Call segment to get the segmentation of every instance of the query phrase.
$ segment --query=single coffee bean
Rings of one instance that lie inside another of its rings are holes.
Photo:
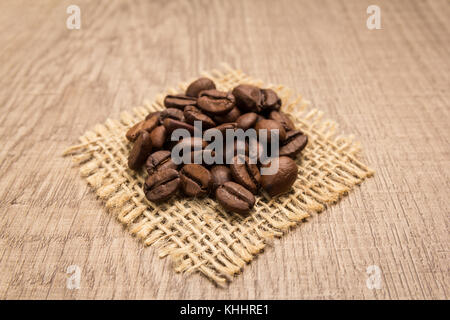
[[[138,137],[142,130],[143,121],[140,122],[132,126],[126,133],[126,135],[125,135],[128,140],[132,142],[136,141],[137,137]]]
[[[214,120],[218,123],[220,124],[227,123],[236,122],[236,121],[241,115],[239,108],[235,107],[232,109],[227,114],[219,116],[214,116]]]
[[[196,80],[189,85],[186,91],[186,95],[189,96],[197,98],[198,97],[200,92],[204,90],[216,89],[215,83],[210,79],[208,78],[203,77]]]
[[[144,192],[147,199],[154,202],[160,202],[168,199],[175,194],[178,189],[180,184],[180,180],[179,173],[173,169],[167,168],[167,169],[155,171],[153,174],[148,176],[145,182],[144,187]]]
[[[231,181],[232,181],[231,171],[230,168],[224,165],[215,165],[211,168],[212,184],[212,190],[216,191],[215,190],[226,182]]]
[[[197,108],[193,106],[186,106],[184,110],[184,117],[186,122],[192,125],[194,125],[194,121],[201,121],[202,125],[202,129],[206,129],[211,128],[216,126],[216,124],[210,117],[203,113]]]
[[[253,128],[256,123],[258,119],[258,114],[257,114],[253,112],[249,112],[242,115],[236,120],[237,126],[239,128],[243,129],[244,131],[250,128]]]
[[[225,124],[222,124],[216,127],[208,129],[203,132],[203,136],[207,141],[211,143],[215,141],[218,135],[219,139],[223,139],[222,142],[224,145],[226,141],[226,134],[227,130],[233,130],[233,132],[236,128],[236,123],[229,123]],[[221,149],[217,151],[221,152]]]
[[[237,128],[237,124],[235,123],[225,123],[218,126],[214,128],[218,130],[221,132],[221,133],[226,134],[226,130],[235,130]]]
[[[158,119],[161,112],[159,111],[154,111],[156,112],[151,112],[146,116],[145,120],[147,120],[154,116],[158,117]]]
[[[170,136],[174,130],[179,129],[187,129],[190,134],[194,134],[194,127],[191,125],[182,121],[176,120],[169,118],[165,118],[162,124],[165,127],[167,132],[167,136],[170,137]]]
[[[136,124],[127,131],[126,136],[127,139],[132,142],[136,141],[136,140],[140,133],[140,131],[144,131],[151,132],[158,124],[158,117],[157,115],[153,115],[153,116],[146,120],[144,120]]]
[[[295,130],[295,126],[291,119],[290,118],[286,113],[279,111],[272,111],[269,116],[269,118],[276,121],[282,125],[286,132],[293,130]]]
[[[286,156],[282,156],[274,159],[269,163],[264,165],[261,167],[278,166],[278,170],[273,174],[261,174],[261,185],[264,190],[272,197],[286,192],[290,190],[297,178],[298,168],[294,160]]]
[[[286,136],[286,133],[282,125],[276,121],[268,119],[265,119],[258,121],[255,126],[255,129],[259,135],[263,133],[262,130],[260,133],[260,130],[265,129],[267,130],[267,142],[270,143],[272,138],[271,137],[273,131],[275,134],[275,136],[278,136],[280,142],[285,140]],[[278,134],[277,132],[276,130],[278,130]]]
[[[262,96],[262,108],[264,109],[275,110],[279,110],[281,106],[281,100],[276,93],[276,92],[271,89],[263,89],[261,90]]]
[[[286,138],[283,142],[279,152],[279,156],[285,156],[294,157],[302,151],[306,146],[308,142],[308,136],[304,134],[298,130],[293,130],[286,133]]]
[[[259,113],[261,110],[262,94],[260,88],[255,86],[246,84],[242,84],[234,88],[232,92],[236,100],[236,105],[244,112],[254,112]]]
[[[171,152],[166,150],[163,150],[152,153],[147,159],[145,165],[148,175],[151,175],[157,171],[161,169],[165,170],[166,169],[172,169],[176,170],[178,169],[178,165],[177,165],[172,161],[171,156]]]
[[[218,130],[223,136],[225,139],[226,131],[227,130],[234,130],[237,128],[237,124],[235,123],[225,123],[213,128],[211,128],[205,131],[204,134],[206,135],[210,135],[212,131]]]
[[[128,165],[130,169],[134,170],[138,170],[145,162],[147,158],[150,154],[152,150],[152,143],[150,135],[147,131],[141,131],[130,152],[128,159]]]
[[[188,164],[183,166],[182,170],[180,171],[181,187],[183,191],[187,196],[200,197],[207,195],[210,189],[212,180],[211,173],[204,167],[200,165],[196,164]]]
[[[167,138],[167,132],[164,126],[160,125],[161,126],[158,126],[150,132],[150,137],[152,141],[152,146],[154,150],[158,150],[162,148]]]
[[[187,96],[182,94],[177,94],[179,95],[167,95],[164,100],[164,105],[168,108],[175,108],[183,110],[185,106],[192,105],[196,105],[197,101],[197,99],[196,98]]]
[[[233,158],[233,162],[230,166],[232,176],[235,181],[243,186],[254,194],[256,194],[258,190],[260,184],[261,176],[258,168],[256,164],[249,163],[249,159],[247,156],[243,159],[238,156]]]
[[[233,95],[229,93],[220,91],[213,89],[209,90],[205,90],[200,92],[198,100],[197,105],[201,110],[210,114],[217,115],[223,115],[227,113],[234,108],[235,104],[235,99]]]
[[[160,122],[162,123],[164,120],[168,118],[181,121],[184,121],[184,114],[182,110],[175,108],[167,108],[160,113]]]
[[[224,183],[224,184],[217,188],[215,195],[217,200],[219,204],[227,210],[238,213],[243,214],[248,213],[253,207],[255,203],[255,198],[253,194],[242,186],[232,181],[229,181]]]

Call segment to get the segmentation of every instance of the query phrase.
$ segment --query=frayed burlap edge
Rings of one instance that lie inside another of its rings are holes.
[[[163,109],[163,99],[166,94],[183,92],[189,81],[158,96],[154,102],[147,102],[129,112],[123,112],[119,120],[108,119],[80,137],[81,144],[70,147],[63,155],[71,155],[81,174],[103,202],[107,209],[117,217],[119,221],[127,226],[131,234],[137,236],[146,245],[158,245],[160,257],[171,256],[175,271],[185,273],[200,272],[216,284],[223,285],[232,280],[234,275],[240,273],[244,266],[263,250],[273,237],[279,237],[313,213],[321,212],[328,205],[337,201],[354,187],[374,173],[358,159],[360,145],[350,136],[337,136],[337,123],[323,119],[323,112],[310,107],[308,102],[300,96],[293,97],[291,90],[283,86],[267,85],[225,65],[220,69],[202,74],[216,81],[218,89],[228,90],[240,83],[248,83],[273,88],[283,100],[282,110],[288,112],[294,117],[297,127],[309,136],[309,144],[298,158],[299,171],[298,178],[290,192],[273,199],[264,194],[258,197],[253,211],[247,217],[226,212],[212,199],[192,199],[177,197],[162,205],[156,205],[147,201],[142,190],[145,177],[144,172],[133,172],[127,168],[127,158],[131,145],[125,138],[125,133],[128,128],[145,117],[149,112]]]

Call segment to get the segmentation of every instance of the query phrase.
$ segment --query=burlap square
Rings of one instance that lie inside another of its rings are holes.
[[[298,179],[290,192],[274,199],[264,195],[258,197],[253,212],[247,216],[227,213],[212,199],[192,199],[177,197],[162,205],[156,205],[146,200],[142,188],[145,178],[144,172],[135,172],[127,169],[127,158],[131,145],[125,138],[125,133],[129,127],[141,120],[151,111],[163,109],[163,98],[168,93],[182,93],[190,81],[180,84],[178,89],[171,89],[157,97],[155,102],[147,102],[129,112],[122,113],[120,120],[107,119],[104,124],[99,124],[79,138],[82,143],[66,150],[65,155],[71,155],[81,174],[103,202],[107,209],[128,227],[129,232],[142,240],[145,245],[158,245],[160,257],[171,256],[176,272],[200,272],[215,283],[221,285],[229,281],[267,245],[272,237],[280,237],[292,227],[300,223],[312,213],[321,212],[328,205],[337,201],[355,186],[374,173],[358,159],[359,145],[349,136],[336,136],[337,123],[323,119],[323,112],[308,106],[308,102],[300,96],[291,97],[291,91],[285,87],[267,85],[227,66],[203,74],[214,80],[219,90],[228,90],[241,83],[247,83],[274,89],[283,101],[282,110],[290,113],[293,117],[297,127],[309,136],[309,143],[297,161],[299,168]]]

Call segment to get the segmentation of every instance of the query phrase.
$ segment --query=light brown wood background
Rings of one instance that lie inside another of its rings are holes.
[[[450,154],[449,143],[450,6],[448,0],[410,1],[236,1],[71,1],[1,1],[0,9],[0,298],[11,299],[205,299],[228,298],[271,299],[361,299],[448,299],[450,282],[449,271]],[[77,137],[94,125],[150,98],[163,89],[219,65],[223,61],[269,83],[281,83],[302,94],[339,123],[345,133],[354,133],[362,143],[365,161],[376,171],[375,177],[365,182],[342,201],[278,240],[253,262],[225,289],[218,288],[200,275],[185,277],[172,271],[169,261],[158,258],[155,248],[145,248],[106,212],[68,159],[60,156],[65,147],[77,142]],[[82,30],[68,30],[66,7],[71,4],[81,6]],[[382,30],[368,30],[366,9],[372,3],[381,7]],[[69,265],[77,265],[82,269],[80,290],[66,289],[66,270]],[[371,265],[380,266],[382,273],[382,289],[368,290],[366,268]]]

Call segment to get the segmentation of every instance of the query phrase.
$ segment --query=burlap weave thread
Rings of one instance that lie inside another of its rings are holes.
[[[80,144],[71,147],[63,154],[71,155],[82,175],[111,213],[127,226],[130,233],[142,240],[145,245],[158,245],[160,257],[171,256],[175,271],[185,273],[200,272],[216,284],[223,285],[232,280],[256,255],[260,253],[273,237],[280,237],[292,227],[302,222],[312,214],[323,211],[328,205],[337,201],[354,187],[373,174],[372,170],[362,163],[359,158],[360,145],[350,136],[338,136],[336,122],[323,119],[323,112],[310,107],[308,102],[300,96],[292,96],[291,90],[283,86],[266,85],[229,66],[224,66],[220,69],[202,74],[213,79],[219,90],[228,90],[241,83],[247,83],[274,89],[283,101],[282,110],[293,115],[297,128],[309,135],[309,143],[297,161],[299,168],[298,179],[289,193],[273,199],[264,194],[258,197],[251,215],[243,216],[226,212],[212,199],[198,199],[175,197],[166,203],[159,205],[147,201],[142,189],[145,178],[145,173],[128,170],[127,159],[131,144],[124,138],[127,129],[145,117],[149,112],[164,109],[163,99],[166,94],[184,92],[189,82],[181,83],[178,88],[169,89],[165,94],[159,95],[153,103],[147,102],[129,112],[123,112],[119,120],[108,119],[104,124],[99,124],[79,138]]]

